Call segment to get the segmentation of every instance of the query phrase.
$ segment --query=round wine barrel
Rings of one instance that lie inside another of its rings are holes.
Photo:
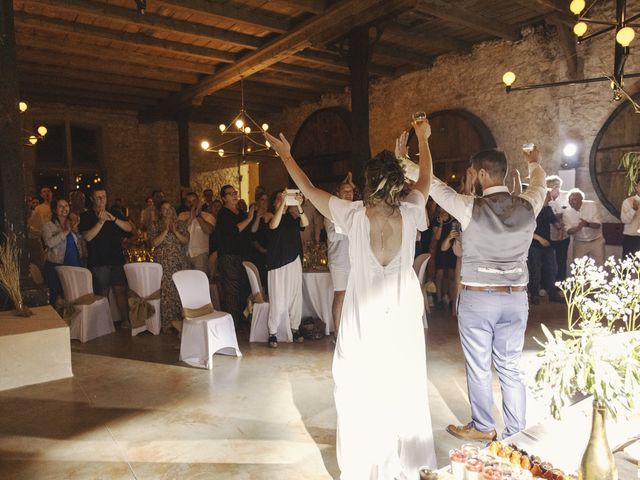
[[[301,167],[313,182],[319,187],[328,188],[332,187],[344,178],[349,170],[349,164],[351,155],[352,143],[350,124],[350,111],[340,107],[333,107],[317,110],[305,119],[297,133],[292,145],[292,154]]]
[[[429,143],[434,165],[434,174],[441,179],[452,184],[458,184],[468,167],[471,155],[481,150],[497,146],[495,140],[491,132],[484,122],[477,116],[465,110],[458,109],[433,112],[428,117],[432,132]],[[410,155],[413,161],[418,161],[418,144],[416,136],[412,130],[408,142]]]
[[[595,138],[590,154],[590,174],[594,188],[602,204],[615,216],[619,218],[622,201],[628,196],[628,186],[625,179],[626,172],[619,167],[621,158],[626,152],[640,151],[640,114],[636,113],[631,102],[626,101],[617,107],[606,121]],[[640,102],[640,93],[633,97],[635,102]]]

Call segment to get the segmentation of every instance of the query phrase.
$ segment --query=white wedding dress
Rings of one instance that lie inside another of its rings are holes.
[[[370,248],[370,226],[363,202],[350,202],[331,197],[330,208],[337,232],[348,235],[351,267],[333,363],[334,391],[337,414],[337,456],[342,480],[372,480],[417,479],[419,467],[425,465],[435,468],[436,461],[428,400],[425,341],[422,319],[423,297],[413,267],[416,229],[424,230],[427,226],[424,195],[414,189],[401,204],[402,226],[402,246],[396,258],[386,267],[381,265]]]

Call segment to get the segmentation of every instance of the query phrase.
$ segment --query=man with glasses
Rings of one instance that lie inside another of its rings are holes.
[[[238,193],[232,185],[226,185],[221,188],[220,197],[224,206],[218,211],[216,226],[214,233],[214,246],[218,254],[218,267],[223,295],[222,302],[222,309],[233,316],[236,327],[243,325],[243,301],[248,293],[248,281],[242,263],[243,256],[246,252],[244,247],[248,242],[248,232],[247,228],[253,220],[255,209],[254,204],[249,208],[248,215],[238,208]]]

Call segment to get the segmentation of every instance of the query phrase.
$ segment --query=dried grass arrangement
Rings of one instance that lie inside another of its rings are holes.
[[[27,317],[32,315],[31,310],[23,305],[22,295],[20,288],[20,270],[19,261],[20,251],[18,247],[15,234],[9,226],[8,233],[4,234],[5,239],[4,243],[0,245],[0,287],[4,290],[11,301],[13,302],[16,309],[14,313],[19,316]]]

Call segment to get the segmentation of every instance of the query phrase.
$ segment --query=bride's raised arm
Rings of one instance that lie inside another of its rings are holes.
[[[329,201],[331,197],[329,193],[314,186],[310,180],[291,155],[290,144],[281,132],[278,139],[266,132],[264,134],[266,139],[279,156],[289,174],[297,186],[301,191],[311,202],[322,215],[331,220],[332,218],[329,206]]]

